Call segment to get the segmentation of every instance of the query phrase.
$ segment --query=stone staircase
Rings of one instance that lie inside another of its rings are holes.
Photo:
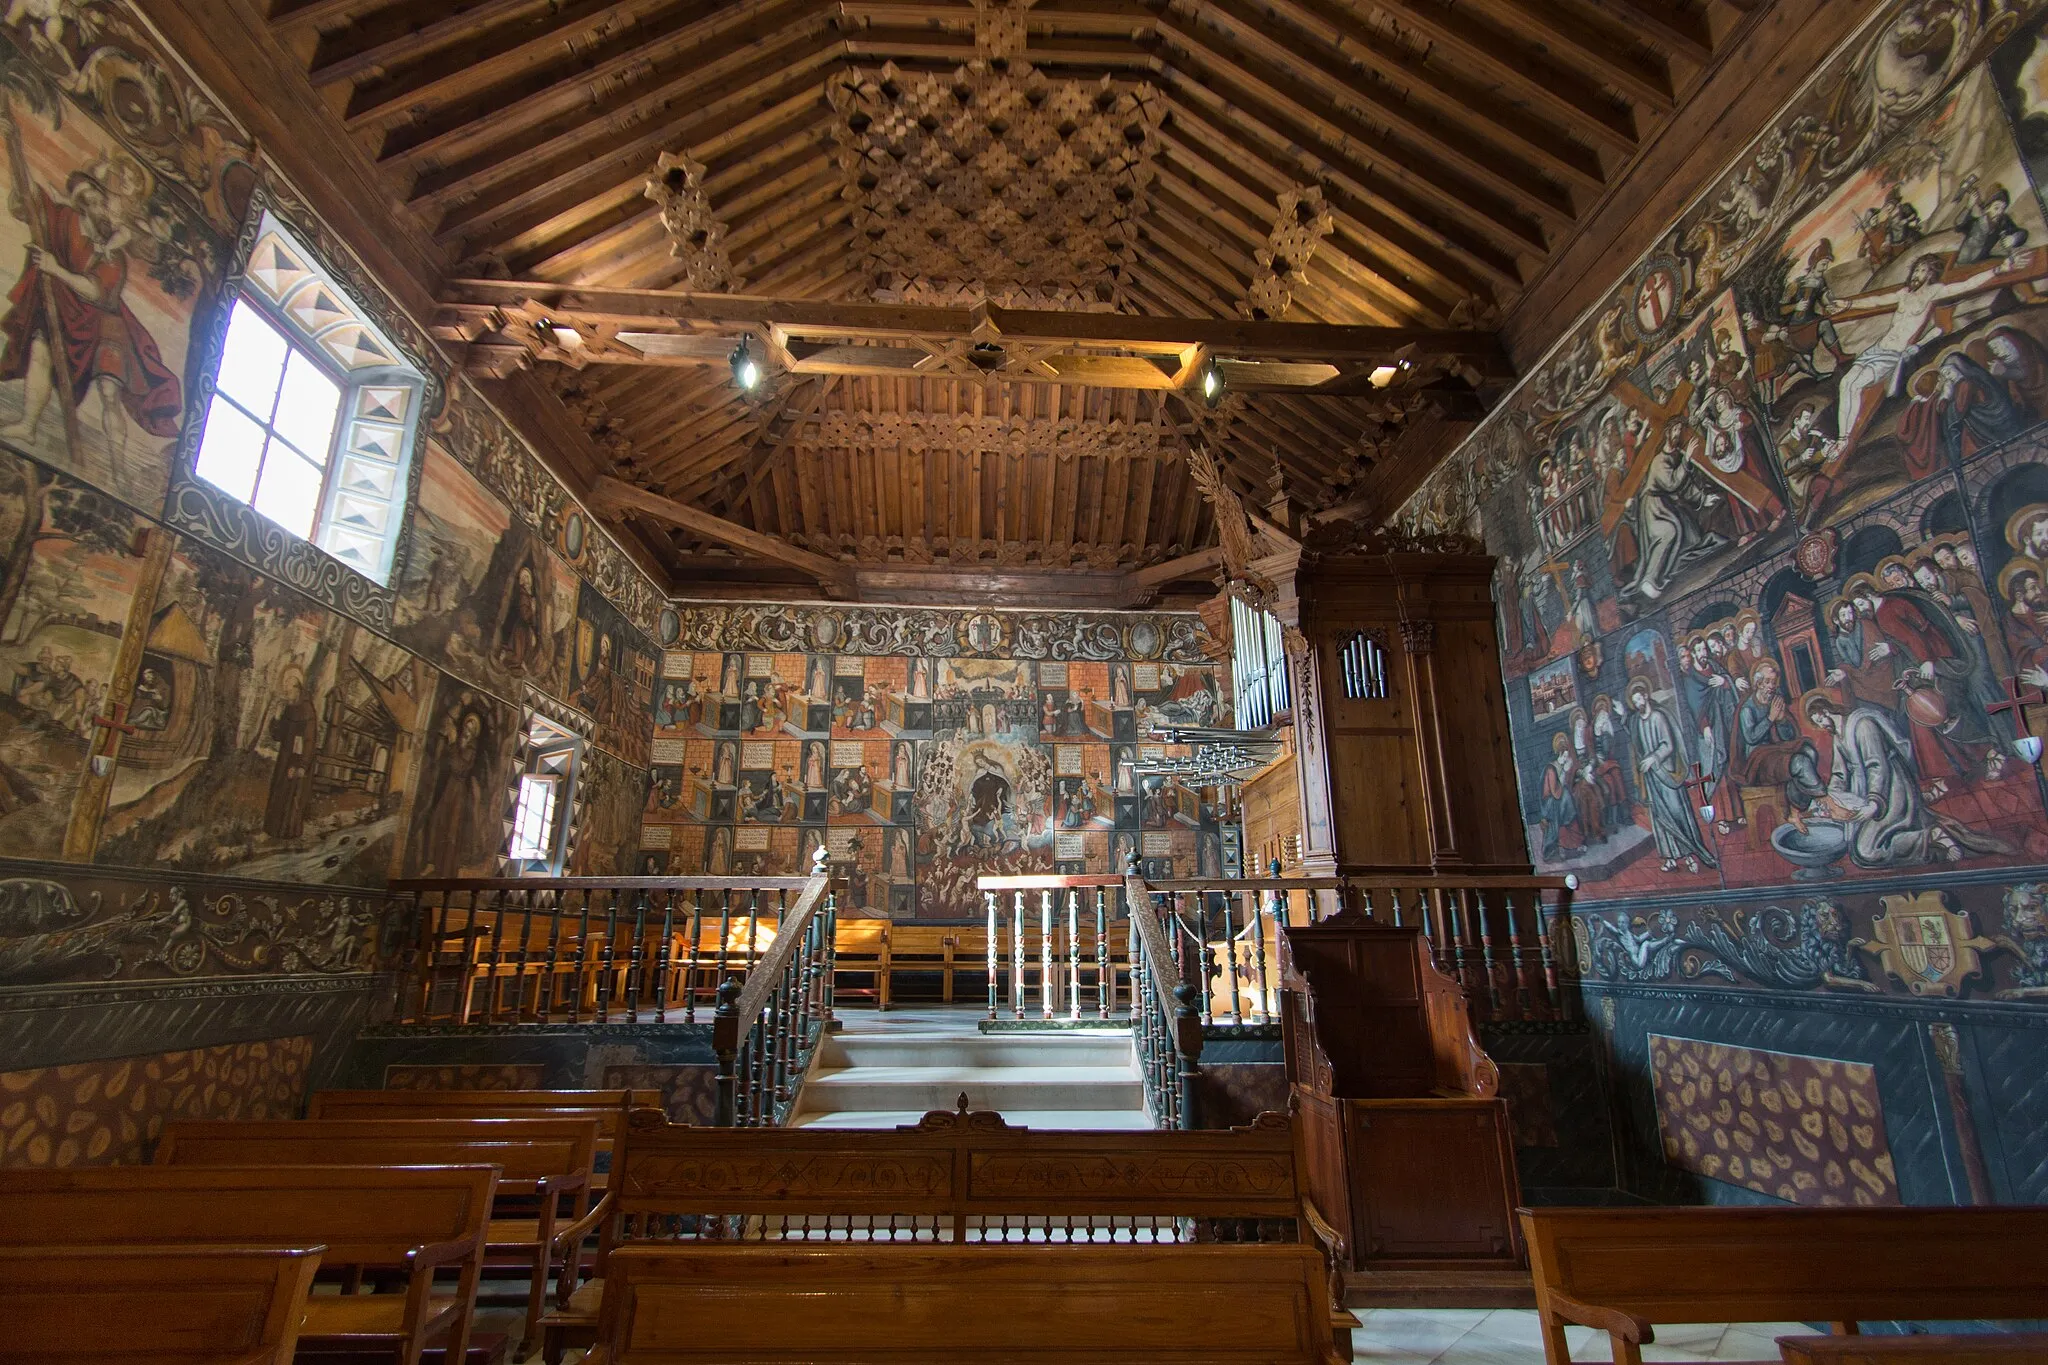
[[[791,1125],[884,1129],[916,1122],[926,1111],[955,1109],[963,1092],[971,1109],[999,1111],[1010,1124],[1045,1129],[1123,1130],[1151,1128],[1131,1036],[1127,1030],[981,1034],[978,1010],[844,1011],[844,1029],[825,1041],[804,1085]]]

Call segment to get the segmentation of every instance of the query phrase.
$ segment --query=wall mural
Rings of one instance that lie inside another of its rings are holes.
[[[903,918],[976,919],[984,912],[977,876],[1036,871],[1107,872],[1135,854],[1155,876],[1214,874],[1221,863],[1216,817],[1197,789],[1132,771],[1137,758],[1168,751],[1149,738],[1160,724],[1213,724],[1221,711],[1216,668],[1197,648],[1196,617],[1179,615],[902,611],[873,608],[690,607],[673,623],[675,637],[728,647],[666,652],[658,688],[641,868],[716,873],[800,871],[820,847],[850,872],[852,910]]]
[[[1401,510],[1408,530],[1481,532],[1501,563],[1495,592],[1529,847],[1540,869],[1578,876],[1579,963],[1589,979],[1671,1003],[1670,987],[1797,993],[1837,1059],[1865,1048],[1828,1000],[2037,1000],[2047,952],[2034,871],[2016,886],[2005,869],[2048,864],[2044,775],[2020,741],[2048,734],[2048,706],[2013,707],[2014,692],[2048,684],[2048,23],[2034,0],[1893,0]],[[1655,1123],[1670,1163],[1778,1198],[1892,1197],[1864,1175],[1799,1183],[1698,1144],[1712,1102],[1656,1062]],[[1682,1007],[1667,1002],[1633,1017],[1680,1025]],[[1865,1031],[1893,1028],[1874,1004]]]
[[[364,612],[305,578],[302,553],[250,542],[170,507],[179,535],[150,520],[165,510],[187,413],[200,412],[222,304],[239,268],[253,204],[269,203],[320,248],[359,303],[404,344],[431,359],[430,345],[285,185],[261,169],[245,136],[118,4],[67,4],[0,30],[0,145],[14,206],[0,216],[0,285],[11,291],[0,324],[0,841],[9,854],[372,888],[398,872],[492,872],[521,701],[536,694],[585,712],[613,788],[643,782],[654,659],[654,593],[511,432],[466,386],[449,395],[418,455],[418,499],[390,589]],[[578,848],[589,870],[608,870],[631,838],[614,829]],[[467,757],[451,774],[423,761]]]
[[[163,1071],[165,1113],[292,1112],[308,1075],[329,1073],[382,965],[388,902],[375,891],[394,875],[495,873],[525,708],[539,707],[588,737],[573,870],[602,875],[631,865],[644,797],[660,601],[654,587],[475,390],[450,381],[431,340],[259,155],[251,139],[122,2],[57,0],[0,15],[0,700],[0,1024],[28,1031],[5,1089],[37,1098],[29,1118],[7,1108],[0,1141],[49,1161],[132,1159],[136,1132],[39,1136],[58,1089],[78,1092],[146,1063]],[[192,480],[187,470],[226,314],[264,205],[288,223],[365,313],[427,374],[414,500],[389,585],[375,585]],[[54,995],[105,981],[127,993],[80,1025]],[[292,1095],[275,1092],[263,1056],[291,1059]],[[101,1061],[172,1044],[187,1050],[165,1060]],[[316,1001],[326,1023],[302,1039]],[[199,1084],[211,1109],[186,1104]],[[175,1019],[175,1040],[151,1031]]]

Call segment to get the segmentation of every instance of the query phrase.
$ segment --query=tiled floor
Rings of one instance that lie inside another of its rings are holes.
[[[1363,1325],[1352,1333],[1357,1365],[1543,1365],[1543,1348],[1534,1310],[1367,1310],[1358,1312]],[[1780,1359],[1775,1336],[1812,1333],[1813,1329],[1798,1323],[1660,1325],[1655,1343],[1642,1348],[1645,1362],[1774,1361]],[[1575,1326],[1566,1331],[1574,1362],[1602,1362],[1612,1360],[1606,1334]]]

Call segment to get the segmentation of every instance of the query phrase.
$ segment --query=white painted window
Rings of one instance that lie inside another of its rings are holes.
[[[424,384],[421,376],[281,224],[266,213],[230,314],[195,464],[195,474],[295,536],[308,541],[378,584],[388,582],[405,500]]]
[[[521,860],[550,860],[554,849],[561,778],[553,775],[522,774],[519,780],[510,857]]]

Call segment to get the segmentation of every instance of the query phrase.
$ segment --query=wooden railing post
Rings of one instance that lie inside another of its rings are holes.
[[[736,1127],[736,1070],[738,1055],[738,1004],[742,989],[738,978],[728,976],[718,987],[714,1021],[713,1046],[717,1061],[714,1125],[722,1127]]]

